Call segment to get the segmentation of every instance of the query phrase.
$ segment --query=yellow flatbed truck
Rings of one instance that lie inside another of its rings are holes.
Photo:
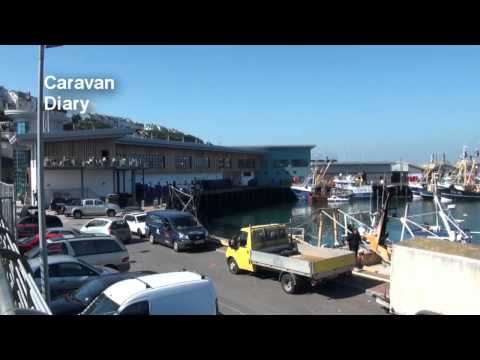
[[[252,272],[262,269],[278,273],[282,288],[287,294],[294,294],[302,287],[309,284],[314,285],[325,279],[336,277],[340,275],[352,272],[356,261],[354,253],[345,249],[327,248],[319,248],[300,243],[295,243],[288,234],[287,226],[282,224],[269,224],[242,228],[239,234],[229,241],[229,245],[225,255],[229,271],[233,274],[238,274],[243,271]]]

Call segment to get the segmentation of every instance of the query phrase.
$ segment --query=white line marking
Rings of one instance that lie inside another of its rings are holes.
[[[240,314],[241,315],[246,315],[246,313],[244,313],[237,309],[224,303],[220,301],[219,300],[219,305],[222,306],[223,306]]]

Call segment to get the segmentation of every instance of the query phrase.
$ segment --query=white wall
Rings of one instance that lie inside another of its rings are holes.
[[[74,197],[81,197],[81,176],[80,169],[74,169],[72,170],[45,170],[44,180],[46,201],[50,202],[53,196],[54,192],[64,192],[69,194]],[[112,170],[84,170],[84,193],[85,197],[98,197],[105,196],[113,192],[113,174]],[[129,191],[130,188],[130,177],[126,176],[126,186]]]
[[[480,260],[416,249],[404,246],[394,245],[392,257],[391,282],[390,289],[391,306],[396,313],[411,315],[423,310],[448,315],[480,315]]]
[[[255,173],[254,171],[242,171],[241,174],[241,185],[245,185],[244,186],[248,185],[248,182],[255,177]],[[244,176],[244,173],[246,172],[250,172],[250,176]]]

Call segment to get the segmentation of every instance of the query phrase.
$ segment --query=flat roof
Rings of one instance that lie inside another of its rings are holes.
[[[234,146],[234,148],[243,149],[254,149],[263,150],[276,149],[293,148],[312,149],[316,147],[316,145],[306,144],[300,144],[296,145],[295,144],[291,145],[262,145],[242,146]]]
[[[116,144],[132,145],[170,148],[177,149],[202,150],[206,151],[229,152],[252,153],[260,153],[259,151],[255,151],[246,149],[242,149],[234,147],[228,147],[222,146],[188,142],[172,141],[157,139],[150,139],[138,138],[131,136],[126,136],[116,140]]]
[[[62,131],[47,133],[43,133],[42,138],[44,142],[66,141],[85,140],[89,140],[109,138],[120,138],[133,133],[135,131],[132,129],[107,128],[109,129],[82,130]],[[16,135],[16,139],[18,143],[28,143],[36,140],[36,133],[29,133],[27,134]]]

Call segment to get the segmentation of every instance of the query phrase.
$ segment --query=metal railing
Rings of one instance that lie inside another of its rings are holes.
[[[16,314],[17,309],[33,310],[50,315],[51,312],[32,276],[30,267],[25,257],[21,255],[17,247],[13,241],[13,235],[6,227],[6,223],[0,216],[0,311],[0,315]]]
[[[31,270],[26,258],[21,255],[14,241],[15,236],[13,231],[15,228],[16,208],[13,185],[0,183],[0,250],[0,315],[12,315],[20,312],[27,313],[33,313],[52,314],[32,276]]]
[[[13,184],[7,184],[0,181],[0,217],[2,217],[6,223],[8,230],[9,228],[15,234],[16,214],[15,190]]]

